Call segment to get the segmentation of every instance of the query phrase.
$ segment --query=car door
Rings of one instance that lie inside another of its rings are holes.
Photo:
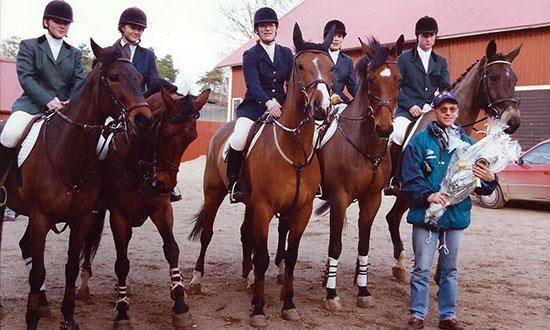
[[[510,166],[507,169],[507,182],[509,195],[509,199],[513,199],[539,201],[550,201],[550,143],[544,143],[532,149],[521,157],[518,165]]]

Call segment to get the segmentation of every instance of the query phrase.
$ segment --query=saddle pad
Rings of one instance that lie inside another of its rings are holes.
[[[246,158],[247,158],[250,153],[250,152],[259,138],[265,127],[266,123],[263,123],[254,136],[248,148],[245,159]],[[222,157],[225,162],[227,155],[229,148],[229,139],[227,139],[224,146],[223,151]]]
[[[318,149],[321,149],[332,137],[335,133],[337,129],[338,123],[338,115],[339,115],[346,109],[347,105],[348,104],[342,103],[341,104],[335,105],[337,111],[334,119],[331,123],[324,136],[320,144],[319,145]],[[316,127],[314,133],[314,141],[317,141],[318,136],[319,132],[319,126],[316,125]]]
[[[413,126],[410,132],[402,146],[402,151],[403,153],[405,149],[408,144],[412,138],[417,128],[417,127],[426,113],[430,112],[429,111],[427,112],[423,112],[419,118],[413,123],[409,124],[409,125],[413,124]]]
[[[32,126],[32,127],[21,145],[20,150],[18,154],[17,161],[18,167],[20,168],[31,152],[39,136],[40,131],[41,127],[44,122],[44,119],[38,119]]]

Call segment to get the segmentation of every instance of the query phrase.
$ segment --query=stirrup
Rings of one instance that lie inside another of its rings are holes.
[[[3,186],[1,186],[0,189],[0,207],[4,207],[6,205],[7,201],[7,191],[5,187]]]
[[[237,188],[237,182],[234,182],[229,191],[229,195],[230,203],[233,204],[240,203],[244,201],[242,192],[240,192]]]

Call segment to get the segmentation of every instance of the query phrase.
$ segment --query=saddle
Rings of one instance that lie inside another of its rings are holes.
[[[43,120],[46,117],[41,115],[36,115],[28,122],[19,141],[17,142],[16,147],[18,149],[18,153],[17,162],[19,168],[30,153],[38,137]],[[5,127],[6,121],[0,121],[0,135]]]

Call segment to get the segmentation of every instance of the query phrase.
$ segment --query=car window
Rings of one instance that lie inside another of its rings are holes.
[[[523,163],[528,164],[550,164],[550,143],[545,143],[532,150],[527,154],[522,157]]]

